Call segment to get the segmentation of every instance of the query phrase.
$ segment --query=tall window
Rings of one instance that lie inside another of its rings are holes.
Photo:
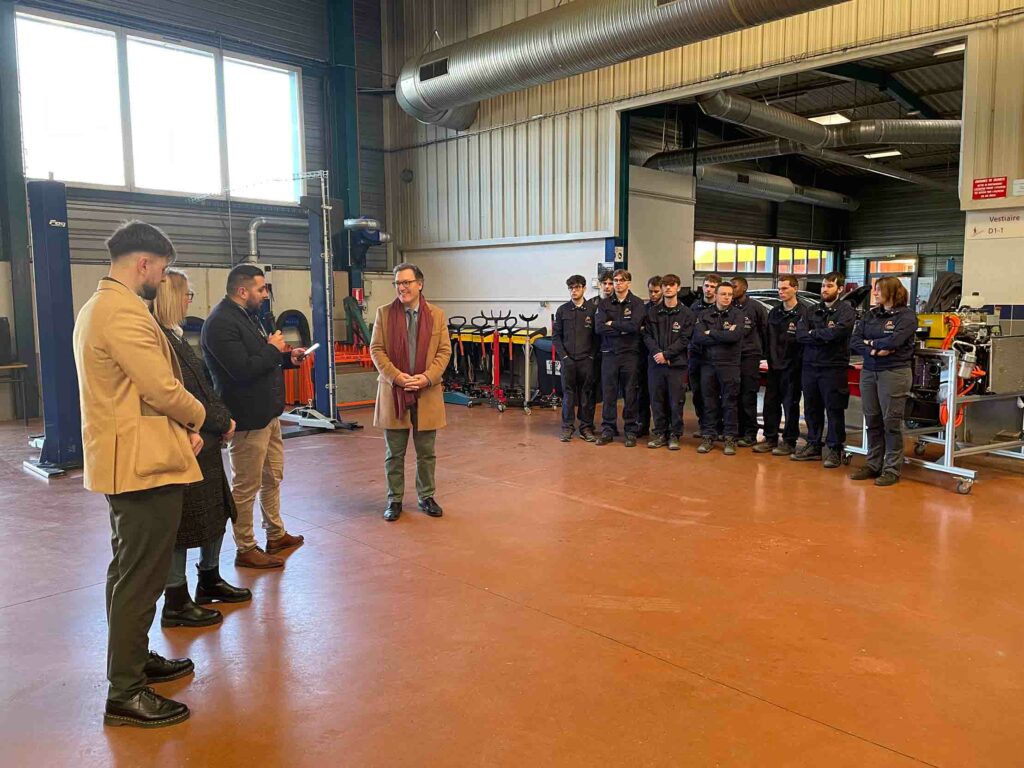
[[[297,177],[303,172],[300,73],[294,69],[222,55],[216,51],[168,43],[115,28],[100,28],[24,13],[17,14],[18,58],[23,119],[26,175],[33,178],[53,177],[68,182],[144,191],[220,195],[226,187],[234,198],[273,202],[298,202],[302,187]]]
[[[697,240],[694,245],[694,272],[707,272],[769,274],[773,272],[775,247],[770,245],[760,245],[746,242]]]
[[[64,181],[116,186],[125,185],[123,160],[121,112],[119,99],[117,41],[113,32],[35,18],[19,14],[16,22],[26,176],[37,178],[53,177]]]

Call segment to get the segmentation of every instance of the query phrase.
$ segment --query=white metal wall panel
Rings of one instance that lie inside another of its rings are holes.
[[[484,101],[470,133],[480,135],[481,146],[489,145],[489,163],[470,164],[469,172],[476,177],[483,205],[463,212],[472,219],[461,231],[480,232],[481,239],[612,230],[616,216],[606,190],[617,174],[608,154],[616,139],[597,106],[690,84],[713,81],[726,74],[735,74],[943,28],[952,28],[1024,7],[1024,0],[851,0],[846,3],[670,51]],[[965,150],[965,176],[985,176],[999,168],[1016,168],[1017,177],[1024,177],[1024,143],[1018,141],[1024,127],[1024,89],[1019,88],[1019,73],[1024,70],[1024,24],[1004,23],[977,46],[972,38],[972,67],[981,81],[967,85],[965,148],[971,141],[981,159],[978,168],[969,167]],[[429,45],[435,27],[445,45],[560,5],[556,0],[433,0],[384,0],[388,16],[403,22],[385,25],[385,70],[396,74],[410,56],[417,55]],[[416,123],[391,100],[386,105],[387,146],[405,159],[391,165],[393,174],[415,165],[414,156],[431,152],[428,146],[456,138],[457,132]],[[433,209],[414,206],[401,208],[400,244],[411,246],[453,241],[424,239],[435,235],[429,223]],[[418,175],[411,185],[429,185],[441,206],[458,203],[457,189],[446,178]],[[998,110],[991,107],[994,93],[1001,94]]]

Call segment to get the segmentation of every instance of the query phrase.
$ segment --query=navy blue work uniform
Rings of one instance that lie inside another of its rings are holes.
[[[802,361],[803,346],[797,342],[797,326],[807,310],[798,301],[793,308],[788,310],[781,304],[773,308],[768,314],[767,355],[768,371],[763,410],[763,426],[765,442],[775,443],[779,440],[781,418],[785,413],[785,426],[782,436],[783,442],[795,447],[799,437]]]
[[[593,371],[593,386],[592,395],[596,411],[596,403],[602,400],[602,359],[600,339],[597,335],[595,325],[595,349]],[[601,299],[599,295],[587,300],[587,303],[596,314],[596,309]]]
[[[641,437],[650,433],[652,410],[647,372],[642,364],[638,372],[638,406],[637,435]],[[647,314],[652,304],[649,300],[644,302],[645,311],[640,336],[639,350],[642,360],[646,357],[647,351],[644,338],[644,331],[647,320]]]
[[[630,291],[621,302],[614,296],[598,301],[595,319],[597,333],[601,337],[602,367],[601,375],[603,395],[602,412],[602,434],[610,436],[617,433],[617,406],[619,390],[624,394],[623,430],[627,437],[635,437],[637,428],[638,378],[640,359],[640,330],[644,312],[644,303]]]
[[[797,325],[797,341],[803,345],[802,384],[808,445],[820,450],[827,415],[827,434],[825,442],[829,449],[841,450],[846,440],[845,412],[849,404],[849,389],[847,375],[850,354],[849,343],[857,313],[850,303],[837,300],[830,305],[822,301],[806,312]]]
[[[704,438],[717,436],[720,421],[726,438],[736,438],[738,434],[738,404],[740,380],[740,367],[745,314],[732,305],[722,311],[716,307],[706,310],[697,317],[691,343],[691,350],[700,353],[701,386],[703,399],[703,415],[701,421],[701,431]]]
[[[555,315],[552,334],[552,341],[561,366],[561,376],[563,396],[562,409],[562,428],[572,431],[578,417],[580,433],[593,432],[596,401],[594,397],[594,357],[597,347],[597,339],[594,329],[595,305],[585,301],[578,307],[571,300],[559,307]]]
[[[860,381],[861,396],[866,427],[867,467],[877,474],[885,472],[900,475],[904,458],[904,442],[902,428],[906,404],[912,385],[912,364],[918,320],[917,315],[908,307],[895,307],[890,310],[878,306],[871,309],[855,326],[850,345],[852,353],[863,356],[863,368]]]
[[[693,394],[693,404],[699,423],[702,423],[703,415],[703,400],[701,386],[701,368],[702,358],[698,352],[689,354],[688,365],[688,377],[690,390]],[[709,303],[704,300],[703,293],[698,288],[698,295],[691,304],[690,308],[695,320],[706,310],[714,307],[714,302]]]
[[[665,438],[682,436],[688,365],[688,349],[694,326],[694,317],[690,309],[678,303],[673,307],[668,307],[662,302],[648,306],[643,335],[646,351],[648,387],[654,420],[654,434]],[[666,360],[664,364],[657,363],[653,357],[659,353],[663,354]]]
[[[745,295],[740,300],[734,299],[732,306],[744,313],[744,334],[741,349],[739,409],[739,434],[755,443],[758,430],[757,396],[760,388],[760,366],[766,344],[768,310],[758,301]]]

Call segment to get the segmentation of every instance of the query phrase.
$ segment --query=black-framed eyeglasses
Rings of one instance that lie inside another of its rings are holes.
[[[418,280],[405,280],[401,281],[393,281],[392,283],[394,287],[401,288],[406,288],[418,282]]]
[[[193,291],[187,291],[186,296],[190,302],[194,300],[195,295]]]

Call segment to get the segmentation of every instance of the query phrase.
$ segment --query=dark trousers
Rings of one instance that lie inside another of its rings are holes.
[[[703,399],[703,417],[701,421],[701,431],[704,438],[717,436],[720,422],[724,436],[735,438],[739,436],[738,405],[740,385],[740,366],[727,366],[716,365],[706,362],[701,367],[701,387]]]
[[[183,485],[168,485],[149,490],[108,495],[113,557],[107,572],[106,589],[106,605],[108,626],[107,675],[109,681],[108,700],[115,703],[125,703],[147,683],[144,671],[149,649],[148,632],[154,618],[157,601],[164,591],[182,513]]]
[[[648,360],[648,366],[650,357],[645,348],[640,354],[640,367],[638,371],[638,403],[637,434],[643,435],[650,432],[652,415],[651,393],[649,387],[648,377],[643,361]]]
[[[592,399],[596,409],[596,404],[603,401],[603,389],[602,378],[603,366],[602,362],[603,358],[602,353],[599,349],[594,356],[593,368]]]
[[[760,387],[760,356],[755,354],[742,357],[740,367],[739,422],[739,435],[755,440],[759,428],[757,406],[757,397]]]
[[[904,439],[902,429],[906,403],[910,393],[912,381],[912,370],[908,367],[898,369],[877,371],[862,370],[860,385],[863,410],[866,426],[867,466],[877,473],[890,472],[900,476],[904,458]]]
[[[650,400],[654,421],[654,434],[665,437],[681,437],[683,433],[683,408],[685,404],[687,373],[685,368],[659,365],[651,361],[648,366],[648,381]]]
[[[846,442],[845,412],[849,403],[849,390],[846,367],[817,368],[805,366],[802,373],[802,387],[804,399],[804,412],[807,428],[807,441],[810,446],[821,447],[826,417],[827,415],[827,432],[825,443],[829,448],[839,450]]]
[[[704,411],[701,381],[701,372],[702,362],[701,358],[691,356],[688,360],[688,374],[689,386],[692,393],[692,398],[694,409],[698,419],[699,424],[703,424],[703,409]]]
[[[763,409],[763,425],[765,441],[777,442],[780,432],[780,424],[784,412],[785,416],[785,426],[781,437],[787,444],[796,445],[800,432],[799,428],[801,391],[801,371],[799,367],[791,367],[778,370],[768,370]]]
[[[626,435],[636,435],[636,430],[638,399],[638,377],[639,355],[633,351],[624,353],[604,353],[602,357],[602,388],[603,392],[602,415],[602,432],[606,434],[617,434],[617,411],[618,393],[622,391],[624,400],[623,417],[623,428]]]
[[[580,431],[587,430],[593,431],[596,402],[594,396],[594,360],[588,357],[580,360],[566,358],[561,361],[561,378],[563,394],[562,413],[562,429],[572,429],[578,417]]]

